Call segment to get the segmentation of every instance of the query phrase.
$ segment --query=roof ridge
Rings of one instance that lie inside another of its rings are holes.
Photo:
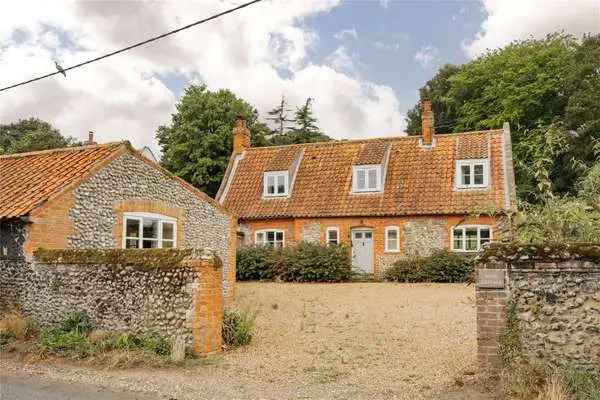
[[[388,141],[412,139],[417,139],[421,137],[421,135],[409,135],[407,134],[403,136],[393,136],[357,139],[343,139],[327,141],[317,142],[301,143],[281,145],[252,147],[247,148],[246,150],[259,150],[268,149],[285,148],[298,147],[315,146],[338,145],[349,143],[364,143],[378,141]],[[458,136],[496,132],[502,132],[502,128],[481,130],[462,132],[439,134],[435,133],[434,137],[443,137]]]
[[[125,144],[129,144],[130,141],[124,140],[122,141],[110,142],[99,144],[87,145],[70,147],[66,147],[44,150],[32,151],[30,152],[16,153],[0,155],[0,159],[19,158],[43,154],[48,154],[62,152],[71,152],[82,151],[97,148],[111,147]]]

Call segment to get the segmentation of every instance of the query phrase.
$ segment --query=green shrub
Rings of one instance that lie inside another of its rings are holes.
[[[117,338],[114,347],[123,350],[133,350],[140,349],[148,352],[154,354],[166,356],[170,355],[171,351],[171,347],[169,341],[163,337],[156,334],[141,335],[137,335],[130,333],[124,333]]]
[[[404,282],[428,282],[443,283],[464,282],[468,280],[474,268],[473,259],[469,257],[459,255],[444,249],[440,249],[435,251],[430,257],[410,257],[399,260],[384,272],[384,279],[389,281]]]
[[[52,353],[73,358],[84,358],[93,353],[93,347],[87,340],[86,335],[73,331],[68,331],[66,332],[60,329],[43,330],[40,337],[40,344],[43,349]]]
[[[346,246],[328,246],[316,243],[301,242],[297,245],[286,247],[282,249],[274,249],[264,246],[248,246],[240,248],[237,253],[237,280],[269,280],[276,279],[291,282],[337,282],[349,280],[352,275],[349,251]]]
[[[246,345],[250,343],[254,335],[256,314],[248,311],[230,309],[226,309],[224,313],[222,336],[223,342],[226,346],[233,347],[237,347]]]
[[[237,280],[243,281],[248,280],[269,280],[273,279],[275,255],[276,251],[269,247],[265,246],[256,246],[252,245],[239,248],[237,251],[236,270]]]
[[[84,312],[75,312],[68,314],[66,318],[60,323],[58,328],[64,332],[76,332],[82,334],[87,334],[92,331],[93,327],[90,320],[89,316]]]
[[[281,262],[281,270],[278,275],[279,279],[290,282],[337,282],[346,281],[350,279],[352,275],[349,252],[347,247],[338,245],[327,246],[316,243],[300,242],[296,247],[284,249],[282,253]]]

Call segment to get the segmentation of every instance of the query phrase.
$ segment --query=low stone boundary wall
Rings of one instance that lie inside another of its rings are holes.
[[[30,317],[44,328],[62,321],[70,312],[82,311],[88,314],[96,328],[116,332],[156,333],[169,338],[184,337],[187,345],[192,346],[197,355],[221,351],[221,331],[223,315],[222,262],[210,253],[197,250],[136,250],[39,250],[34,261],[16,260],[0,260],[0,312],[15,309]]]
[[[509,312],[516,320],[523,354],[531,359],[556,364],[600,365],[600,244],[583,244],[560,247],[500,245],[492,246],[481,258],[477,270],[477,280],[476,289],[478,360],[481,367],[497,367],[501,362],[498,351],[500,336],[504,330]]]

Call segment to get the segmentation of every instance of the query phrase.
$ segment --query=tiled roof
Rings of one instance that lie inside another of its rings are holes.
[[[0,156],[0,218],[12,218],[26,215],[32,210],[71,183],[76,181],[84,176],[92,170],[94,166],[116,153],[125,146],[124,142],[68,148]]]
[[[464,214],[480,209],[494,207],[502,210],[506,207],[502,129],[446,135],[436,135],[434,148],[420,147],[420,137],[403,137],[350,141],[341,141],[247,149],[231,170],[233,176],[225,177],[229,182],[221,200],[222,204],[243,219],[264,219],[268,218],[391,215]],[[490,187],[484,190],[455,190],[455,164],[457,159],[490,157]],[[383,193],[369,194],[352,194],[352,165],[385,163],[387,157],[388,163]],[[304,148],[290,197],[263,199],[263,175],[265,171],[291,169],[292,159]]]

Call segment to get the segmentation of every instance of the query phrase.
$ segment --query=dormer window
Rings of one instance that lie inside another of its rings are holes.
[[[487,159],[471,159],[467,160],[457,160],[456,175],[457,188],[461,189],[484,188],[488,187],[489,177],[489,164]]]
[[[264,173],[264,184],[263,195],[266,197],[280,197],[289,195],[289,175],[288,171],[270,171]]]
[[[352,189],[354,193],[371,192],[378,192],[382,191],[382,167],[380,164],[370,165],[353,166],[353,178]]]

